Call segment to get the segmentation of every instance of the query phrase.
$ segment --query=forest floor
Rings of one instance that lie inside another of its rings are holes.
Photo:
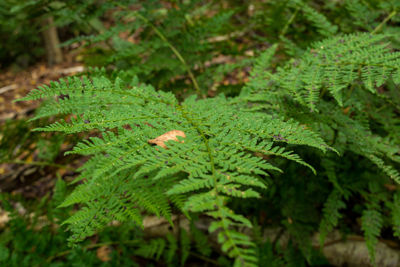
[[[42,85],[48,84],[52,81],[57,80],[63,77],[73,75],[84,70],[83,65],[78,62],[70,60],[50,67],[46,66],[46,63],[41,62],[34,65],[25,70],[17,71],[10,70],[0,73],[0,122],[3,122],[8,119],[24,118],[29,113],[33,111],[40,104],[36,101],[22,102],[13,102],[16,100],[24,96],[32,90]]]
[[[30,101],[16,102],[14,101],[26,95],[32,90],[40,86],[47,85],[52,81],[56,81],[64,77],[71,76],[84,71],[83,64],[77,60],[75,54],[72,53],[64,55],[64,62],[50,67],[44,62],[39,62],[34,65],[22,70],[14,70],[11,68],[0,72],[0,126],[3,126],[7,123],[12,125],[23,124],[30,125],[27,121],[35,112],[36,108],[40,105],[40,101]],[[61,175],[67,174],[68,165],[64,168],[55,164],[52,166],[41,166],[36,164],[37,153],[37,144],[32,141],[25,149],[30,151],[24,151],[14,160],[0,164],[0,186],[1,192],[7,192],[12,194],[21,193],[26,198],[38,198],[48,193],[52,189],[55,179],[57,173]],[[16,143],[21,139],[15,138],[14,144],[7,144],[7,146],[14,148],[14,151],[19,149],[24,145]],[[0,145],[5,132],[0,131]],[[69,144],[63,144],[64,150]],[[33,128],[31,125],[27,128]]]

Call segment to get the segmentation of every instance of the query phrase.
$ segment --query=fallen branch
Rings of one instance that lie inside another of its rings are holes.
[[[2,94],[9,91],[13,90],[17,88],[17,85],[16,84],[13,84],[0,88],[0,94]]]

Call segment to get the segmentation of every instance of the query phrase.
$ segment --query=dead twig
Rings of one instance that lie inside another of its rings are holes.
[[[17,88],[17,84],[10,84],[12,85],[8,85],[4,87],[0,88],[0,94],[2,94],[9,91],[13,90]]]

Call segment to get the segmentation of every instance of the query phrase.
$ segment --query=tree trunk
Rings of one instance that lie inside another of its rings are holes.
[[[55,64],[61,63],[63,59],[62,52],[60,46],[60,42],[58,36],[57,29],[54,24],[53,17],[51,16],[43,19],[42,23],[43,31],[43,35],[45,46],[48,64],[50,66],[51,66]]]

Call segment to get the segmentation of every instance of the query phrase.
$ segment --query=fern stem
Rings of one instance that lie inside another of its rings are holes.
[[[354,89],[355,89],[356,83],[353,82],[351,86],[349,92],[348,90],[348,94],[347,97],[350,98],[353,93]],[[358,76],[360,80],[361,78],[361,67],[359,66],[357,73],[358,71]]]
[[[166,37],[160,30],[145,17],[143,16],[139,13],[137,13],[137,16],[150,26],[155,32],[168,46],[176,56],[186,69],[196,91],[199,97],[205,98],[205,97],[201,92],[200,88],[196,79],[194,75],[186,61],[181,54]]]
[[[189,254],[193,256],[194,257],[195,257],[204,261],[212,264],[216,266],[220,266],[219,262],[215,260],[213,260],[200,254],[193,252],[189,252]]]
[[[3,162],[1,163],[10,164],[17,164],[26,165],[43,166],[48,166],[60,168],[71,169],[71,170],[74,168],[70,168],[65,165],[62,165],[54,163],[47,162],[35,161],[30,162],[28,161],[17,160],[14,160],[10,161]]]
[[[392,18],[397,14],[397,11],[395,10],[393,11],[378,25],[371,33],[374,34],[381,30],[382,27]]]
[[[198,96],[205,99],[205,95],[203,95],[196,79],[191,69],[184,58],[174,45],[172,44],[160,30],[145,17],[138,12],[135,12],[137,17],[139,18],[151,27],[154,31],[160,38],[161,40],[165,42],[178,59],[184,66],[192,82]],[[127,7],[115,1],[114,2],[115,4],[123,9],[128,11]]]
[[[357,65],[360,67],[369,66],[379,67],[386,68],[398,69],[398,66],[389,65],[385,64],[364,63],[355,62],[357,63],[351,62],[340,62],[338,63],[332,62],[328,63],[321,63],[315,64],[319,67],[332,66],[332,65],[337,66]]]
[[[287,22],[279,35],[279,39],[285,35],[290,25],[294,20],[298,13],[300,9],[300,7],[297,7],[295,11],[292,15]]]
[[[213,191],[215,192],[215,196],[216,200],[220,197],[218,193],[217,186],[217,181],[215,164],[210,145],[208,139],[198,125],[189,117],[187,115],[182,106],[178,106],[178,108],[181,112],[183,117],[192,125],[201,136],[205,144],[210,161],[212,175],[214,183],[214,187]],[[236,245],[228,230],[228,226],[223,223],[222,224],[221,223],[223,232],[224,231],[226,238],[230,240],[233,248],[232,249],[238,257],[239,257],[244,260],[241,254],[239,249]],[[221,218],[221,222],[224,222],[226,217],[224,216],[222,212],[221,213],[222,208],[219,201],[216,201],[215,205],[216,205],[219,216]]]
[[[102,31],[94,26],[92,26],[94,25],[87,20],[87,18],[81,13],[79,12],[75,14],[79,16],[80,21],[87,25],[87,26],[99,34],[103,33],[102,32]],[[115,52],[116,50],[113,46],[109,41],[110,40],[106,40],[105,43],[109,49]],[[69,2],[71,1],[66,1],[62,4],[69,8],[73,10],[75,7]]]

